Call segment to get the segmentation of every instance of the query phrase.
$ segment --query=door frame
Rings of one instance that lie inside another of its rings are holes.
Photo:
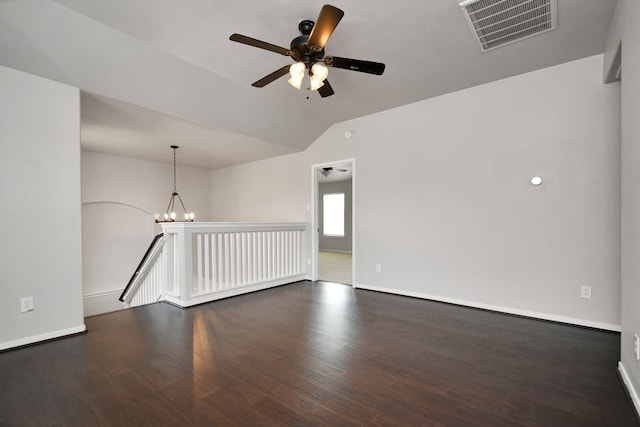
[[[351,286],[356,289],[356,271],[355,267],[356,263],[356,158],[347,158],[349,159],[338,160],[311,165],[311,181],[312,185],[311,194],[311,215],[312,219],[311,230],[311,280],[315,281],[318,280],[318,264],[319,242],[319,214],[318,210],[320,205],[319,200],[319,187],[318,170],[327,167],[350,163],[352,167],[352,216],[351,220],[352,224],[352,282]]]

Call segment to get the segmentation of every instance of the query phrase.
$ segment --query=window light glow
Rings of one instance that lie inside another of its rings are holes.
[[[345,197],[344,193],[323,194],[323,235],[329,236],[344,237],[344,232],[345,212],[344,201]]]

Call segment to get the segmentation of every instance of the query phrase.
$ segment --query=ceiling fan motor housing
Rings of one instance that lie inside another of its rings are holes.
[[[315,24],[310,20],[304,20],[299,23],[299,29],[302,35],[299,36],[293,39],[290,44],[290,49],[294,54],[291,58],[297,62],[303,62],[306,66],[306,68],[310,68],[314,63],[321,61],[324,56],[324,48],[317,52],[311,49],[308,43],[308,38]]]
[[[299,30],[302,35],[309,36],[312,30],[314,25],[314,21],[308,20],[301,20],[298,26]]]

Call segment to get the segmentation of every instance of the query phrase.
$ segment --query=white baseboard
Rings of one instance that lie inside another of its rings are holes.
[[[124,309],[123,303],[118,300],[119,297],[122,292],[122,288],[114,290],[89,294],[84,294],[83,298],[84,308],[84,316],[87,317],[112,312]]]
[[[328,252],[337,253],[352,254],[352,251],[339,250],[331,249],[319,249],[319,252]]]
[[[618,369],[621,375],[623,383],[627,390],[631,398],[632,402],[639,417],[640,417],[640,399],[639,395],[632,382],[621,360],[618,365]]]
[[[234,296],[240,295],[266,289],[305,280],[305,274],[300,275],[249,285],[214,292],[202,295],[196,296],[189,300],[185,301],[174,295],[169,294],[165,294],[164,301],[168,302],[179,307],[184,308]]]
[[[86,327],[83,323],[82,325],[62,330],[55,331],[28,337],[22,338],[8,342],[0,343],[0,351],[32,344],[48,340],[81,333],[86,331]]]
[[[557,322],[565,323],[574,325],[606,330],[617,332],[621,332],[621,325],[612,324],[562,316],[545,313],[537,312],[487,304],[477,302],[437,296],[414,292],[367,285],[358,283],[354,284],[354,288],[358,288],[376,291],[436,301],[482,309],[516,315]]]

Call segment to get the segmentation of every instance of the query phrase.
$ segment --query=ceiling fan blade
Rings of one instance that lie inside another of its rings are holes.
[[[317,90],[321,97],[326,97],[330,96],[334,94],[334,91],[331,86],[328,80],[324,79],[324,85],[317,89]]]
[[[319,15],[308,38],[307,42],[310,48],[315,51],[321,51],[344,15],[342,10],[328,4],[323,6]]]
[[[289,72],[290,67],[291,66],[287,65],[275,71],[253,83],[252,82],[252,86],[261,88],[281,77],[285,75]]]
[[[292,52],[285,48],[269,43],[246,36],[240,34],[234,33],[228,38],[231,40],[240,43],[263,49],[277,53],[286,56],[291,56]]]
[[[382,75],[385,69],[385,64],[370,61],[358,60],[354,59],[328,56],[323,59],[323,61],[326,65],[331,67],[345,69],[367,73],[378,75]]]

